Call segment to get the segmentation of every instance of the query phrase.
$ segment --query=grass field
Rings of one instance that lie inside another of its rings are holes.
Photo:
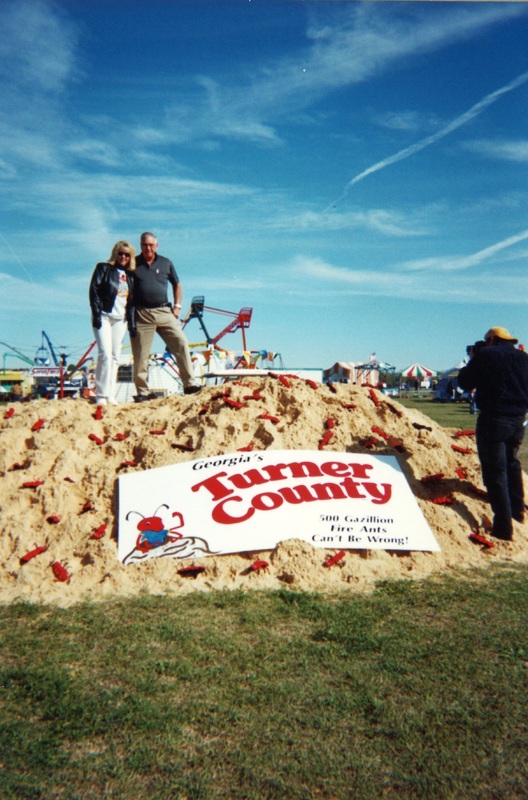
[[[505,567],[481,575],[416,582],[386,583],[370,596],[325,597],[296,592],[195,594],[184,598],[143,598],[64,610],[24,605],[1,606],[1,798],[92,800],[111,798],[305,800],[312,798],[474,800],[525,799],[528,795],[528,729],[526,707],[528,655],[528,577],[525,569]]]
[[[477,419],[476,415],[469,414],[469,403],[445,403],[435,402],[427,398],[410,398],[397,398],[400,403],[408,408],[413,408],[428,416],[443,427],[449,427],[463,429],[475,427]],[[528,472],[528,437],[526,435],[519,452],[520,458],[524,468]]]
[[[289,590],[265,593],[218,592],[177,597],[144,597],[63,609],[25,604],[0,605],[0,798],[7,800],[315,800],[525,800],[528,796],[528,717],[526,706],[528,675],[528,568],[506,564],[485,571],[424,581],[385,582],[369,595],[323,596]],[[428,403],[425,413],[451,427],[469,427],[467,407]]]
[[[436,402],[427,397],[411,397],[396,398],[398,402],[408,408],[414,408],[427,415],[436,422],[444,427],[454,427],[464,429],[475,426],[477,417],[469,413],[469,403],[454,403]]]

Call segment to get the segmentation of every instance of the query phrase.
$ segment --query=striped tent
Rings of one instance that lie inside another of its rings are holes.
[[[402,371],[402,377],[409,378],[428,378],[436,376],[436,372],[418,363],[415,363]]]

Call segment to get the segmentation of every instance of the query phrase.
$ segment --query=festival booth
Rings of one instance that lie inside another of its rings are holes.
[[[404,370],[401,372],[401,384],[405,381],[412,380],[414,384],[414,388],[429,388],[431,379],[436,377],[437,373],[433,370],[430,369],[419,363],[415,362]]]
[[[251,365],[248,352],[248,369],[239,366],[240,359],[235,352],[209,351],[211,352],[192,352],[191,357],[196,381],[201,386],[214,385],[228,381],[248,377],[267,377],[270,373],[294,375],[301,379],[322,382],[322,368],[286,368],[274,366],[272,353],[268,361],[261,353],[261,369]],[[151,353],[148,364],[148,383],[150,391],[158,397],[183,393],[183,387],[176,362],[170,353],[166,351],[162,353]],[[133,362],[132,355],[121,355],[117,377],[116,398],[120,402],[132,402],[136,393],[133,377]]]
[[[460,370],[466,365],[466,361],[462,360],[459,364],[444,372],[440,375],[433,399],[441,402],[447,402],[459,400],[466,400],[468,396],[458,385],[458,375]]]
[[[150,391],[157,396],[162,397],[172,394],[182,394],[183,386],[175,360],[169,352],[165,351],[164,353],[151,353],[148,363],[148,383]],[[122,355],[117,375],[116,398],[119,402],[132,402],[136,393],[133,377],[133,360],[131,355]],[[203,353],[193,353],[191,358],[196,379],[200,384],[204,383],[203,378],[204,374],[210,365],[210,360],[205,358]]]
[[[336,362],[333,366],[327,369],[323,370],[323,383],[341,383],[370,386],[374,387],[379,385],[380,379],[380,374],[378,362],[367,363],[359,362]]]

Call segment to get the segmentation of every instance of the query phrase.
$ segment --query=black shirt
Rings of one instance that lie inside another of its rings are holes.
[[[141,253],[136,260],[136,269],[133,274],[134,278],[134,303],[137,308],[160,308],[168,303],[167,291],[169,282],[175,288],[179,282],[173,263],[163,256],[157,255],[153,263],[149,266]],[[170,303],[172,304],[172,297]]]
[[[476,354],[466,367],[461,369],[458,376],[458,384],[467,391],[477,388],[477,405],[480,411],[504,416],[523,416],[528,410],[528,354],[516,348],[512,344],[507,343],[485,347]]]

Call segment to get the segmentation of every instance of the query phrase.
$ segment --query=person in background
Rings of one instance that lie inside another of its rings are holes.
[[[146,232],[141,235],[141,255],[137,258],[134,280],[134,311],[137,334],[131,341],[134,360],[134,380],[137,393],[134,401],[141,402],[150,399],[148,384],[148,362],[155,333],[158,333],[175,359],[179,370],[185,394],[191,394],[200,391],[200,387],[196,385],[188,344],[179,319],[181,310],[182,288],[173,264],[169,259],[157,254],[158,242],[153,233]],[[168,302],[167,291],[170,283],[173,293],[173,302]]]
[[[21,384],[17,382],[12,386],[11,393],[11,397],[12,401],[21,401],[22,399],[23,392]]]
[[[495,326],[485,334],[485,347],[475,349],[468,364],[459,371],[458,384],[466,391],[476,390],[476,403],[479,410],[476,429],[477,448],[484,482],[493,514],[492,536],[508,541],[513,538],[513,520],[523,523],[525,515],[524,494],[521,463],[518,458],[518,452],[524,436],[525,415],[528,411],[528,354],[515,347],[518,341],[505,327]]]
[[[115,396],[117,372],[123,341],[128,327],[132,338],[134,334],[134,325],[132,301],[132,276],[136,267],[135,260],[135,249],[130,243],[122,240],[115,243],[109,261],[97,263],[91,279],[89,293],[93,328],[98,350],[95,385],[96,405],[117,404]]]

